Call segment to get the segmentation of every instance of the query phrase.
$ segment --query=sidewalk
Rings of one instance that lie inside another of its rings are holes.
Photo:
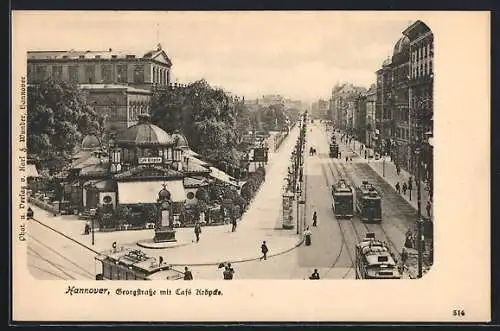
[[[396,190],[395,186],[398,181],[401,187],[405,181],[408,185],[408,178],[413,177],[413,187],[410,200],[410,190],[407,191],[406,195],[401,191],[401,196],[416,210],[418,209],[417,192],[417,185],[414,177],[402,168],[399,175],[397,175],[395,164],[390,161],[390,157],[385,156],[380,159],[376,160],[374,158],[370,159],[364,159],[364,150],[360,153],[359,147],[363,144],[362,143],[353,139],[353,141],[349,144],[342,142],[341,144],[348,145],[351,152],[359,156],[359,161],[364,161],[382,178]],[[426,206],[429,199],[429,192],[424,188],[426,187],[425,183],[421,181],[421,208],[423,217],[427,217]],[[365,147],[365,149],[369,151],[368,155],[375,155],[373,149]],[[338,136],[338,142],[340,143],[340,136]]]
[[[175,266],[180,265],[217,265],[221,262],[230,262],[235,263],[259,259],[261,255],[260,246],[265,239],[269,250],[268,257],[286,253],[300,245],[301,241],[297,236],[295,230],[282,230],[281,225],[280,211],[281,205],[281,192],[282,182],[286,176],[290,155],[294,147],[299,134],[298,128],[294,128],[283,143],[278,153],[271,153],[270,160],[266,166],[266,179],[252,202],[250,207],[239,222],[236,232],[231,232],[231,225],[208,227],[203,227],[199,243],[194,242],[194,232],[192,228],[177,229],[176,235],[177,243],[173,247],[162,249],[141,249],[150,256],[162,256],[167,263]],[[35,213],[35,218],[89,247],[97,251],[107,251],[111,249],[112,243],[116,242],[118,246],[137,248],[136,242],[153,238],[155,230],[120,231],[114,232],[95,232],[95,246],[91,245],[91,235],[82,235],[85,221],[72,219],[71,216],[54,216],[36,207],[32,207]]]

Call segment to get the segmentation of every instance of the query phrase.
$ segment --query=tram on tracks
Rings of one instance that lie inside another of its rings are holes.
[[[356,209],[362,221],[371,222],[382,222],[381,204],[381,196],[374,186],[367,181],[363,181],[361,185],[356,188]]]
[[[154,257],[147,256],[145,253],[138,249],[120,250],[115,249],[109,254],[102,254],[95,257],[95,260],[101,272],[96,274],[96,280],[175,280],[183,278],[183,272],[174,269],[170,266],[162,261],[162,257],[158,260]]]
[[[369,232],[363,240],[356,245],[355,254],[355,279],[401,279],[402,276],[394,255],[386,243],[376,239],[374,233]]]
[[[335,217],[340,218],[352,218],[354,213],[353,194],[353,190],[351,186],[347,184],[345,180],[341,179],[334,185],[332,185],[333,209]]]
[[[339,148],[338,144],[335,142],[331,142],[329,148],[329,156],[332,158],[338,158]]]

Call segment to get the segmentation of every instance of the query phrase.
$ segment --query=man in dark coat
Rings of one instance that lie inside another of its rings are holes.
[[[261,251],[263,255],[260,259],[260,260],[265,259],[263,260],[267,260],[268,247],[267,246],[266,241],[263,241],[262,245],[261,246]]]
[[[320,277],[317,269],[314,269],[314,271],[309,278],[311,280],[320,280]]]
[[[201,227],[199,223],[196,223],[195,226],[194,230],[196,238],[196,242],[199,242],[199,240],[201,232]]]
[[[186,265],[184,275],[184,280],[193,280],[193,276],[191,272],[188,268]]]
[[[313,227],[317,227],[317,213],[316,210],[313,214],[313,218],[312,216],[313,221],[312,225]]]

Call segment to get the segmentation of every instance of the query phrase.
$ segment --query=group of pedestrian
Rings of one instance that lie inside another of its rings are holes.
[[[411,175],[408,180],[408,184],[407,182],[403,182],[403,184],[401,187],[399,180],[396,184],[395,187],[398,194],[400,194],[402,189],[403,195],[406,195],[406,192],[409,190],[411,192],[413,188],[413,181]],[[411,193],[410,196],[411,198]]]

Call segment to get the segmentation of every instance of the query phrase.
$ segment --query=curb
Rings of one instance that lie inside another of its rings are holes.
[[[196,263],[173,264],[169,264],[169,265],[174,267],[183,266],[189,266],[193,267],[200,266],[213,266],[211,265],[217,266],[221,263],[230,263],[234,264],[260,260],[260,256],[253,258],[248,258],[237,260],[221,260],[216,262]],[[283,255],[297,248],[303,244],[304,240],[305,239],[300,239],[295,245],[290,248],[274,254],[268,256],[268,258],[274,257],[278,256]]]
[[[185,243],[173,245],[172,246],[160,247],[149,246],[145,244],[140,242],[136,242],[136,245],[142,248],[149,249],[153,249],[157,250],[164,249],[173,249],[178,248],[192,244],[193,243]]]

